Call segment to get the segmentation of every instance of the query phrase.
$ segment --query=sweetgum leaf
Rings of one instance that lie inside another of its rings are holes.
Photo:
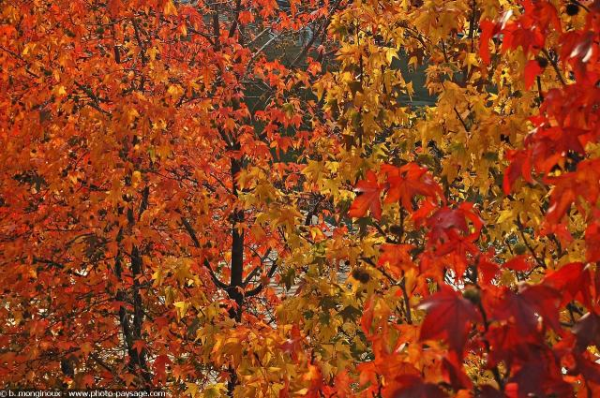
[[[448,287],[444,286],[441,291],[425,299],[418,307],[428,312],[421,326],[420,341],[441,339],[447,342],[450,349],[454,351],[460,356],[462,355],[470,327],[473,323],[481,321],[481,316],[474,305],[468,300],[462,297],[462,295]]]

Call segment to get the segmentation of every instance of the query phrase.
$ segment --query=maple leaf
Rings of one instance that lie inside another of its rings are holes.
[[[497,275],[500,269],[500,266],[494,262],[489,259],[493,256],[493,251],[489,251],[487,255],[480,255],[477,267],[478,271],[481,275],[482,284],[486,285],[490,284]]]
[[[484,384],[486,385],[480,385],[479,388],[480,388],[480,392],[479,397],[482,398],[505,398],[505,395],[498,390],[496,389],[492,386],[488,384]]]
[[[392,275],[397,278],[401,276],[403,272],[415,267],[410,251],[414,249],[414,245],[402,244],[385,244],[380,247],[382,252],[378,261],[378,266],[382,267],[387,266],[391,269]]]
[[[334,386],[325,386],[322,392],[327,396],[332,398],[334,397],[345,398],[353,396],[352,381],[348,374],[348,370],[344,370],[335,376]]]
[[[222,2],[132,2],[109,0],[106,7],[85,1],[12,0],[2,7],[0,89],[0,283],[2,287],[0,381],[49,388],[66,376],[75,384],[119,387],[157,385],[176,395],[179,381],[189,396],[324,396],[441,397],[600,396],[597,350],[600,243],[599,78],[598,1],[564,3],[546,0],[520,0],[498,4],[471,1],[341,2],[251,0]],[[516,234],[511,218],[526,220],[542,268],[523,255],[498,264]],[[403,283],[390,283],[377,272],[360,272],[368,259],[378,258],[375,266]],[[349,292],[339,291],[350,268],[362,283]],[[352,228],[345,216],[377,218],[381,223]],[[97,352],[102,362],[93,373],[80,362]],[[357,169],[364,173],[353,198],[344,187],[357,180]],[[214,369],[219,380],[203,383],[203,369]],[[413,307],[423,297],[425,313]],[[498,196],[499,182],[507,197]]]
[[[490,56],[489,41],[505,28],[506,25],[512,15],[512,10],[509,10],[502,15],[501,19],[495,22],[488,19],[481,19],[480,24],[481,33],[480,38],[479,53],[481,58],[485,65],[487,65],[491,62]]]
[[[366,179],[358,182],[355,189],[359,194],[353,202],[348,212],[351,217],[363,217],[369,210],[375,219],[380,219],[381,215],[381,203],[380,196],[383,189],[382,185],[379,184],[377,180],[377,176],[373,171],[369,170],[366,175]]]
[[[489,327],[485,335],[490,344],[489,366],[495,366],[504,361],[508,367],[512,367],[513,363],[529,358],[536,355],[534,351],[537,343],[537,337],[533,335],[524,334],[513,324],[501,324],[497,323]]]
[[[139,356],[146,347],[146,342],[143,340],[137,340],[132,344],[132,348],[137,351],[137,352]]]
[[[485,65],[487,65],[491,62],[490,55],[489,42],[492,38],[498,29],[496,24],[492,21],[486,19],[481,21],[480,24],[481,31],[479,53],[481,58]]]
[[[600,392],[600,368],[595,358],[591,359],[589,357],[586,353],[577,353],[572,354],[575,359],[575,368],[570,372],[576,374],[580,374],[582,378],[586,381],[585,386],[577,392],[586,393],[591,397],[598,396],[598,392]]]
[[[586,253],[586,257],[589,262],[596,262],[600,261],[600,222],[595,221],[589,224],[585,231]],[[594,210],[594,215],[597,220],[600,219],[600,211]]]
[[[425,225],[430,216],[439,208],[437,204],[430,200],[425,200],[421,202],[419,208],[411,214],[410,218],[414,221],[415,225],[419,228]]]
[[[85,386],[85,387],[89,388],[95,385],[95,379],[93,375],[88,373],[83,377],[83,382]]]
[[[573,388],[569,383],[565,382],[561,376],[560,369],[556,364],[555,359],[546,353],[545,358],[539,356],[519,365],[518,369],[510,379],[506,387],[507,395],[516,397],[547,396],[547,394],[552,393],[559,397],[570,397],[573,393]]]
[[[472,382],[464,371],[462,364],[455,355],[451,355],[446,358],[442,358],[442,364],[443,374],[448,383],[457,391],[463,389],[468,389],[472,388],[473,384]]]
[[[445,242],[452,241],[453,237],[462,236],[466,241],[471,242],[475,241],[480,234],[483,223],[480,217],[474,212],[472,203],[464,202],[455,209],[448,207],[442,207],[431,216],[427,221],[427,225],[431,230],[428,235],[434,242]],[[471,233],[468,221],[472,221],[473,229]]]
[[[555,184],[550,197],[550,205],[546,214],[546,219],[551,223],[558,223],[565,215],[572,205],[580,197],[591,203],[595,203],[600,196],[600,160],[592,160],[588,161],[583,161],[579,163],[575,172],[566,173],[558,177],[548,178],[548,182]]]
[[[171,0],[167,0],[164,4],[164,14],[165,16],[174,15],[176,16],[177,14],[177,9]]]
[[[469,262],[468,254],[477,255],[479,250],[474,243],[478,238],[483,224],[482,220],[473,210],[473,204],[465,202],[454,209],[446,206],[439,209],[430,217],[427,219],[426,224],[430,229],[427,235],[428,239],[426,247],[434,249],[432,254],[440,258],[436,262],[442,262],[451,263],[457,277],[462,278]],[[420,263],[423,267],[424,262]]]
[[[547,286],[541,285],[524,286],[520,292],[515,293],[507,289],[503,289],[503,296],[499,298],[493,306],[492,316],[496,319],[512,320],[522,335],[532,335],[538,332],[539,317],[540,315],[548,326],[552,327],[556,332],[561,330],[558,318],[558,305],[560,301],[560,296],[557,291]]]
[[[441,290],[437,293],[427,298],[417,307],[428,312],[421,326],[420,341],[435,339],[444,339],[448,344],[450,349],[454,351],[460,356],[462,356],[468,333],[471,325],[481,321],[481,316],[473,304],[459,293],[446,286],[442,286]]]
[[[119,376],[124,380],[126,387],[129,387],[134,384],[136,377],[136,375],[131,373],[126,373]]]
[[[589,267],[582,263],[570,263],[564,265],[558,270],[547,274],[543,283],[548,286],[562,293],[561,305],[565,305],[571,301],[576,300],[587,306],[591,310],[593,310],[592,291],[592,275]]]
[[[162,382],[166,381],[166,366],[167,364],[171,364],[171,360],[169,359],[167,355],[158,355],[155,359],[153,365],[154,370],[156,379]]]
[[[387,183],[389,187],[385,199],[385,203],[393,203],[399,201],[405,209],[412,213],[413,209],[413,200],[418,195],[435,200],[436,196],[443,197],[442,191],[439,185],[433,179],[426,168],[421,167],[414,163],[409,163],[399,168],[389,165],[383,165],[381,169],[383,174],[387,177]]]
[[[89,342],[84,342],[80,347],[81,350],[84,355],[84,356],[86,359],[93,350],[93,347],[91,343]]]
[[[437,256],[447,256],[452,264],[457,276],[462,277],[467,266],[468,262],[467,254],[476,255],[479,251],[474,242],[478,239],[483,223],[479,216],[473,210],[473,204],[466,202],[455,208],[444,207],[435,212],[427,221],[427,226],[431,229],[427,235],[429,239],[427,245],[433,247]]]
[[[590,312],[579,319],[577,323],[572,330],[577,340],[577,347],[578,351],[583,352],[588,349],[586,348],[592,344],[599,348],[600,348],[600,315]]]
[[[534,182],[531,173],[531,153],[527,151],[512,151],[508,153],[508,158],[511,162],[505,172],[503,182],[503,187],[504,193],[509,195],[515,182],[519,177],[523,177],[527,182],[532,183]]]
[[[383,397],[396,398],[438,398],[448,396],[436,385],[431,383],[427,383],[422,380],[421,377],[412,375],[402,375],[394,379],[392,385],[386,388],[387,392]]]
[[[538,61],[534,59],[535,60],[529,60],[525,66],[524,75],[525,86],[527,90],[532,86],[535,81],[536,77],[540,75],[543,71],[543,69],[540,65]]]
[[[361,318],[361,327],[363,332],[367,337],[371,336],[371,328],[373,324],[375,300],[372,296],[365,304],[362,317]]]
[[[569,153],[576,154],[581,157],[585,152],[584,146],[593,139],[588,128],[579,128],[571,126],[549,126],[548,122],[545,118],[539,117],[537,118],[530,118],[538,127],[527,138],[525,142],[530,153],[531,160],[536,170],[547,175],[558,165],[562,167],[565,162],[570,159]],[[553,92],[547,95],[551,96]]]
[[[510,269],[514,271],[521,271],[521,272],[530,270],[532,268],[532,264],[528,261],[530,256],[524,255],[519,256],[515,257],[501,265],[503,266],[501,267]]]

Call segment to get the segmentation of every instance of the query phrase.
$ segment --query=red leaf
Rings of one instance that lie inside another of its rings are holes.
[[[576,362],[576,371],[584,378],[585,382],[583,387],[579,392],[579,396],[596,397],[600,396],[600,367],[596,361],[588,359],[586,353],[579,353],[574,355]]]
[[[519,151],[517,152],[513,151],[508,153],[508,158],[511,162],[511,163],[506,170],[503,181],[503,190],[506,195],[509,195],[515,182],[519,177],[523,177],[528,183],[533,183],[533,179],[531,175],[531,170],[530,151]]]
[[[481,276],[482,282],[484,285],[488,285],[495,278],[498,273],[500,269],[499,265],[491,261],[485,256],[481,256],[479,260],[478,266],[478,270]]]
[[[452,240],[451,238],[459,236],[465,238],[466,241],[473,242],[477,239],[480,233],[483,223],[481,219],[473,210],[473,204],[468,202],[463,202],[456,210],[449,207],[444,207],[435,212],[431,218],[427,221],[427,225],[431,230],[428,237],[435,242],[446,242]],[[473,232],[469,234],[470,230],[468,221],[471,221],[473,228]]]
[[[560,301],[560,296],[557,291],[549,287],[542,285],[526,286],[520,293],[515,293],[507,289],[504,292],[504,296],[495,302],[493,316],[495,319],[513,320],[519,332],[524,336],[535,334],[538,330],[538,326],[539,320],[538,315],[544,319],[545,323],[557,331],[561,330],[558,318],[558,305]]]
[[[358,182],[355,189],[359,194],[355,199],[350,208],[348,214],[352,217],[363,217],[369,209],[372,215],[378,220],[381,216],[381,206],[380,195],[383,187],[377,182],[377,176],[374,172],[369,170],[367,173],[367,178]]]
[[[580,352],[584,352],[588,346],[593,345],[600,349],[600,316],[594,313],[588,313],[579,320],[572,330],[577,339],[577,348]]]
[[[469,389],[473,386],[472,382],[463,369],[462,362],[457,360],[454,355],[451,355],[446,358],[442,358],[442,370],[444,377],[455,390],[465,389]]]
[[[155,378],[163,383],[166,379],[166,366],[167,364],[171,364],[171,362],[167,355],[158,355],[154,361],[153,365],[155,373]]]
[[[536,354],[531,351],[535,349],[535,345],[538,336],[532,336],[523,333],[515,326],[507,324],[502,325],[491,326],[486,334],[486,337],[492,347],[488,361],[488,365],[493,367],[502,362],[506,362],[506,366],[511,367],[513,363]]]
[[[562,297],[561,306],[573,300],[577,300],[584,304],[591,310],[593,306],[591,294],[592,278],[590,270],[582,263],[570,263],[563,266],[558,270],[546,276],[543,283],[562,293]]]
[[[88,373],[83,377],[83,382],[86,387],[92,387],[95,383],[96,382],[94,377],[92,374]]]
[[[142,340],[137,340],[132,344],[132,348],[136,350],[139,356],[142,352],[146,347],[146,342]]]
[[[570,232],[566,223],[554,224],[544,221],[539,232],[539,236],[548,236],[553,234],[560,242],[562,245],[566,246],[573,242],[573,237]]]
[[[524,300],[530,303],[535,310],[536,315],[541,316],[545,323],[556,331],[561,330],[558,314],[558,306],[560,302],[560,293],[553,289],[543,285],[531,285],[523,290],[520,295]]]
[[[528,89],[532,86],[537,76],[539,76],[543,71],[539,64],[537,60],[529,60],[526,65],[524,72],[525,88]]]
[[[542,357],[539,355],[520,365],[518,369],[510,379],[507,385],[507,390],[514,388],[513,396],[521,398],[534,397],[544,397],[549,395],[560,397],[573,397],[572,386],[563,380],[561,376],[560,369],[555,365],[554,358],[547,354]]]
[[[484,20],[480,22],[481,33],[480,38],[480,45],[479,50],[480,56],[485,65],[487,65],[491,62],[490,57],[489,41],[491,40],[497,29],[495,23],[489,20]]]
[[[400,386],[395,388],[391,387],[387,389],[391,393],[383,395],[386,397],[401,398],[439,398],[447,396],[436,384],[426,383],[418,376],[410,375],[403,375],[395,378],[394,383]]]
[[[426,299],[418,307],[428,312],[421,326],[420,340],[443,339],[447,341],[450,349],[454,351],[460,356],[462,356],[463,351],[471,324],[480,321],[481,317],[472,303],[447,286],[443,286],[441,291]]]
[[[586,252],[586,257],[587,261],[592,262],[596,262],[600,261],[600,224],[598,221],[589,224],[585,232]],[[594,218],[599,221],[600,218],[600,211],[596,210],[594,212]]]
[[[531,269],[532,265],[531,263],[527,261],[529,256],[523,255],[520,256],[518,256],[503,264],[503,267],[506,268],[510,269],[514,271],[527,271]]]
[[[416,227],[419,228],[423,226],[430,215],[437,209],[437,205],[433,201],[429,200],[424,200],[426,201],[421,202],[419,208],[415,212],[411,214],[410,218],[414,221]]]
[[[554,223],[558,223],[569,210],[572,204],[581,198],[590,203],[596,203],[600,195],[600,160],[595,159],[593,160],[584,160],[579,163],[575,172],[566,173],[558,177],[549,178],[548,181],[555,184],[550,197],[550,206],[547,212],[546,217],[547,221]]]
[[[505,398],[505,395],[490,385],[480,385],[479,387],[481,391],[478,395],[479,398]]]

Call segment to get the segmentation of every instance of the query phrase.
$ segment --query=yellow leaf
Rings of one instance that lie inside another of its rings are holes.
[[[156,56],[159,52],[159,50],[155,47],[153,47],[149,49],[148,48],[147,52],[151,60],[154,61],[156,60]]]
[[[205,389],[204,388],[203,394],[202,396],[206,398],[214,398],[221,397],[225,395],[226,395],[227,389],[226,385],[223,383],[218,383],[210,386]]]
[[[184,90],[181,86],[177,85],[172,85],[168,87],[167,94],[174,99],[179,99],[184,92]]]
[[[141,181],[141,175],[140,171],[137,171],[137,170],[133,172],[132,180],[132,184],[134,188],[138,186]]]
[[[177,10],[175,6],[171,0],[167,0],[164,6],[164,13],[167,17],[169,15],[173,15],[177,16],[178,15]]]
[[[413,81],[406,83],[406,85],[405,87],[408,95],[412,98],[415,92],[413,85]]]
[[[468,71],[470,71],[471,67],[479,64],[479,60],[477,58],[475,53],[468,53],[465,58],[463,65],[464,66],[466,66]]]
[[[388,64],[391,64],[393,60],[394,56],[395,57],[397,58],[398,56],[397,50],[393,48],[388,48],[386,51],[386,57]]]
[[[153,287],[157,287],[163,284],[164,274],[162,268],[159,268],[153,273],[152,278],[154,280]]]
[[[56,86],[53,91],[56,97],[63,97],[68,94],[65,87],[61,85],[58,86]]]
[[[194,383],[186,383],[186,388],[187,386],[185,393],[187,395],[191,395],[189,396],[194,397],[197,395],[198,391],[198,386]]]
[[[178,320],[179,320],[184,317],[190,304],[184,301],[178,301],[180,302],[175,302],[174,305],[175,306],[177,310],[177,314]]]

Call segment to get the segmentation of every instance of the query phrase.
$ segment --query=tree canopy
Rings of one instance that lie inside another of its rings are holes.
[[[0,5],[0,388],[76,389],[95,388],[163,389],[173,396],[229,397],[587,397],[600,396],[600,34],[600,0],[553,0],[215,0],[11,0]]]

